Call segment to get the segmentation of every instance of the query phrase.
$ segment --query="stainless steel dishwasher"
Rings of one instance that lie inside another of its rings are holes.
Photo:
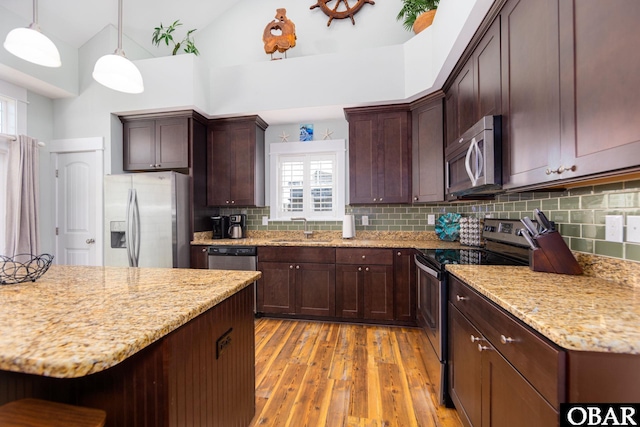
[[[207,251],[208,253],[208,268],[219,270],[238,270],[253,271],[257,270],[257,248],[254,246],[209,246]],[[256,313],[256,308],[257,298],[256,293],[257,287],[255,282],[253,283],[254,291],[254,313]]]

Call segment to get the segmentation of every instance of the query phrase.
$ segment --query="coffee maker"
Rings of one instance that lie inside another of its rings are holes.
[[[229,225],[228,232],[229,238],[236,239],[246,238],[246,214],[234,214],[229,216]]]
[[[212,239],[222,239],[229,238],[229,233],[228,235],[229,227],[229,216],[211,216],[212,224]]]

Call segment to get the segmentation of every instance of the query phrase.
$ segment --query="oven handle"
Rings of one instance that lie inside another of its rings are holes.
[[[439,280],[440,278],[440,273],[435,270],[429,267],[428,267],[421,263],[416,255],[414,255],[414,261],[416,266],[423,271]]]

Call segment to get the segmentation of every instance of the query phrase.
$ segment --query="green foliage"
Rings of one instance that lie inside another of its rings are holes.
[[[411,31],[416,18],[423,12],[437,8],[439,0],[403,0],[403,6],[396,18],[396,20],[403,20],[403,26],[406,30]]]
[[[183,25],[177,19],[174,23],[167,27],[164,27],[162,22],[159,27],[155,27],[154,30],[152,41],[156,46],[163,42],[168,46],[173,45],[172,55],[176,55],[182,45],[184,52],[199,55],[199,52],[196,47],[193,39],[192,34],[196,29],[189,30],[184,38],[180,41],[176,43],[173,38],[173,34],[177,27]]]

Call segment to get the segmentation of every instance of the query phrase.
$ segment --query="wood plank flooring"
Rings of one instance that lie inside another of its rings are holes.
[[[422,349],[430,344],[420,329],[393,327],[299,321],[262,318],[256,320],[256,414],[250,426],[296,427],[313,426],[337,427],[341,426],[458,427],[462,425],[455,410],[437,406],[430,391],[431,387],[421,354]]]

